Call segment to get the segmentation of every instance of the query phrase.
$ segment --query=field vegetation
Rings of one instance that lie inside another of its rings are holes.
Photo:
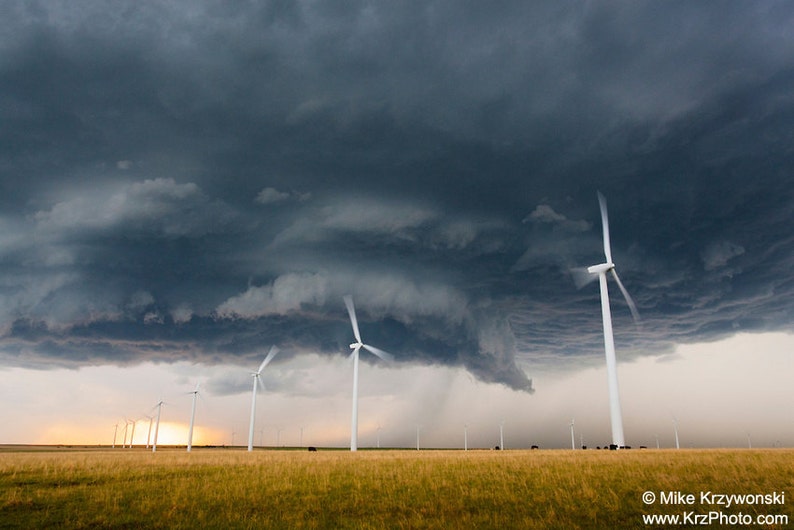
[[[642,514],[676,514],[688,509],[705,514],[710,507],[643,504],[643,492],[679,491],[698,495],[701,490],[727,494],[784,492],[785,504],[722,508],[726,514],[785,514],[794,523],[794,449],[763,450],[491,451],[303,451],[218,449],[195,449],[189,454],[181,450],[158,450],[156,454],[140,449],[49,451],[0,451],[0,528],[529,528],[644,528]],[[772,525],[765,528],[783,528],[790,525]]]

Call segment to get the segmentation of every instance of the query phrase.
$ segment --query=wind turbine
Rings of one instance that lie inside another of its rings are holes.
[[[157,412],[154,437],[152,445],[152,452],[156,452],[157,446],[160,419],[161,413],[161,408],[164,403],[161,398],[155,406],[158,409]]]
[[[115,448],[117,435],[118,427],[118,422],[115,424],[114,433],[112,448]]]
[[[599,191],[598,196],[601,214],[603,233],[603,244],[606,261],[601,264],[588,267],[587,272],[591,275],[597,275],[599,281],[603,324],[610,406],[610,414],[613,444],[619,448],[625,447],[624,435],[618,385],[616,359],[611,316],[607,283],[607,273],[611,273],[623,295],[635,320],[640,320],[635,304],[615,271],[615,265],[612,260],[606,199]]]
[[[389,353],[369,345],[363,343],[360,334],[352,296],[346,295],[344,299],[351,322],[356,343],[349,344],[352,351],[351,356],[353,360],[353,390],[350,451],[357,451],[358,408],[358,385],[359,355],[360,349],[363,348],[385,361],[391,361],[393,358]]]
[[[464,424],[464,451],[468,451],[468,424]]]
[[[248,452],[253,451],[253,443],[255,419],[256,398],[257,390],[257,385],[262,386],[262,389],[265,390],[261,377],[262,370],[267,366],[279,351],[279,350],[275,345],[270,348],[268,353],[256,372],[252,372],[253,382],[252,397],[251,412],[248,443]]]
[[[680,449],[679,439],[678,428],[678,422],[677,418],[674,417],[672,421],[673,421],[674,431],[675,435],[675,439],[676,449]]]
[[[503,433],[505,421],[501,421],[499,424],[500,438],[500,450],[504,450],[505,449],[504,444],[504,438]]]
[[[187,452],[191,452],[192,448],[192,441],[194,425],[196,405],[198,395],[199,391],[199,387],[200,383],[197,383],[195,390],[189,393],[193,394],[191,413],[191,417],[189,427],[187,447]]]
[[[575,450],[575,446],[574,427],[574,420],[572,417],[570,424],[569,423],[571,434],[572,450]]]
[[[153,417],[148,415],[146,416],[149,420],[149,426],[147,436],[146,446],[145,448],[149,450],[151,438],[152,425],[153,421]]]
[[[130,437],[130,441],[129,448],[133,448],[133,444],[135,427],[137,423],[138,420],[130,420],[130,422],[132,426]]]
[[[125,425],[123,433],[123,439],[122,448],[126,448],[127,439],[127,435],[129,427],[129,420],[125,418]]]

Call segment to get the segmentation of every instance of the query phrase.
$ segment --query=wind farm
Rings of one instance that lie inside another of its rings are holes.
[[[420,8],[400,2],[212,2],[205,0],[82,2],[7,0],[0,18],[0,416],[0,526],[41,527],[507,528],[664,526],[643,517],[714,507],[664,503],[709,492],[794,497],[789,477],[794,443],[794,271],[792,135],[794,128],[794,4],[782,2],[687,3],[433,2]],[[731,506],[724,526],[737,526],[746,506]],[[782,526],[765,520],[758,503],[748,512],[757,526]],[[789,514],[788,502],[766,506],[772,516]]]

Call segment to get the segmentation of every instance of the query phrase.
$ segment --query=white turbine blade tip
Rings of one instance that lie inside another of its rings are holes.
[[[354,305],[353,300],[351,295],[344,296],[344,301],[348,312],[356,341],[360,343],[361,339]]]
[[[632,314],[633,318],[636,322],[640,322],[640,316],[635,304],[632,298],[625,287],[614,269],[612,269],[612,273],[614,278],[626,301]]]
[[[369,345],[363,344],[363,348],[367,349],[367,350],[383,360],[388,362],[392,362],[395,358],[390,354],[380,349]]]
[[[607,206],[606,200],[599,190],[598,197],[602,221],[604,251],[607,263],[612,263],[611,247],[610,240],[608,219]]]

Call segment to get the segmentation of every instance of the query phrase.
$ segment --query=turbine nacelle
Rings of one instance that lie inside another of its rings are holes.
[[[599,274],[606,273],[615,268],[614,263],[608,262],[602,264],[591,266],[587,268],[587,272],[591,274]]]
[[[359,342],[357,343],[351,343],[350,346],[351,350],[354,350],[359,349],[363,347],[363,343]]]

